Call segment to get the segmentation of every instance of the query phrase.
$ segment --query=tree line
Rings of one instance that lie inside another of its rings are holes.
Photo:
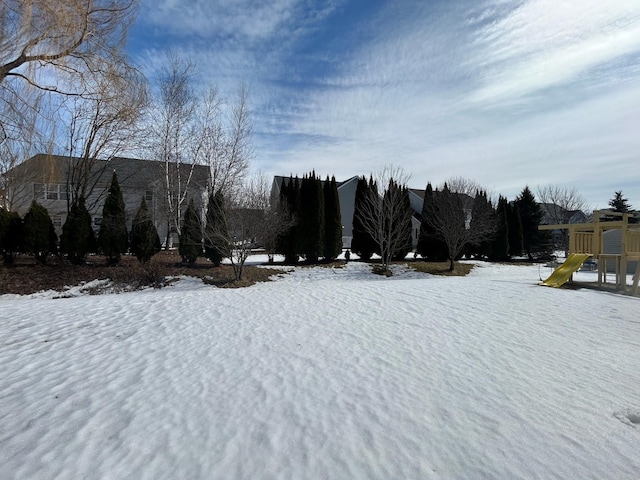
[[[99,253],[104,255],[109,265],[115,265],[119,263],[123,254],[130,252],[136,256],[141,263],[147,263],[161,248],[160,240],[155,226],[151,220],[144,197],[132,222],[131,231],[127,230],[124,201],[115,171],[104,203],[100,228],[96,237],[92,227],[91,217],[82,196],[73,205],[62,228],[62,233],[59,240],[47,209],[34,200],[24,218],[0,206],[0,249],[5,264],[10,265],[14,263],[15,257],[18,253],[31,254],[40,263],[45,264],[49,256],[59,253],[66,256],[71,263],[78,265],[85,263],[88,253]]]

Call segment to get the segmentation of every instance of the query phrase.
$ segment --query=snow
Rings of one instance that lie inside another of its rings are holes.
[[[468,277],[436,277],[396,267],[393,278],[374,276],[367,265],[351,261],[345,268],[298,268],[269,282],[242,289],[218,289],[188,277],[160,290],[53,299],[54,293],[29,297],[1,296],[0,303],[0,479],[492,479],[638,478],[640,470],[640,299],[587,289],[573,290],[540,287],[538,266],[478,265]]]

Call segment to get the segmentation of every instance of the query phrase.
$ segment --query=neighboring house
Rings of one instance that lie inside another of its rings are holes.
[[[577,224],[589,222],[588,216],[580,210],[568,210],[558,205],[550,203],[539,203],[544,216],[541,221],[541,225],[570,224]],[[568,248],[569,234],[568,229],[557,229],[551,231],[553,244],[560,248]]]
[[[355,176],[343,182],[336,182],[340,204],[341,217],[343,229],[342,234],[343,248],[350,248],[353,234],[353,223],[355,196],[359,177]],[[420,230],[421,214],[423,204],[424,192],[416,189],[410,189],[409,192],[411,206],[414,212],[412,219],[412,233],[413,247],[416,247]],[[284,180],[288,181],[290,177],[279,176],[275,176],[272,184],[271,197],[272,201],[277,200],[279,197],[281,186]]]
[[[98,232],[102,217],[104,201],[110,185],[113,172],[116,172],[123,195],[128,229],[144,196],[151,216],[163,243],[167,237],[166,196],[164,162],[118,157],[108,160],[90,160],[86,170],[87,192],[86,205],[92,217],[94,230]],[[6,190],[4,199],[7,207],[24,217],[34,199],[47,209],[59,236],[67,215],[72,185],[72,174],[81,160],[80,158],[43,154],[37,154],[7,172],[4,182]],[[183,204],[185,210],[190,197],[196,204],[202,206],[209,179],[209,167],[200,165],[195,165],[187,200]],[[189,172],[190,165],[181,165],[181,172],[185,179]],[[171,242],[177,241],[177,236],[172,234]]]

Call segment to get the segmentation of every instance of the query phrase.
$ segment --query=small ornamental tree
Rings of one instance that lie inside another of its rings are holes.
[[[180,235],[179,249],[179,253],[182,257],[182,261],[190,266],[194,264],[199,256],[202,255],[202,232],[201,225],[194,204],[193,199],[191,199],[185,212]]]
[[[10,265],[14,263],[16,254],[23,249],[23,224],[22,220],[17,212],[12,212],[0,207],[0,250],[3,255],[3,260],[5,265]]]
[[[328,176],[323,186],[325,219],[324,234],[324,259],[328,261],[334,260],[342,251],[342,222],[340,210],[340,204],[335,177],[332,177],[330,181]]]
[[[86,207],[84,197],[80,196],[76,202],[72,203],[70,210],[64,225],[60,241],[60,250],[62,254],[66,254],[72,263],[78,265],[83,264],[86,260],[86,255],[91,252],[95,251],[95,237],[91,225],[91,217]]]
[[[112,177],[110,188],[104,203],[102,221],[99,232],[98,243],[100,250],[105,256],[109,265],[115,265],[119,263],[122,254],[127,252],[128,248],[128,237],[126,223],[125,206],[122,194],[115,171]]]
[[[215,194],[210,194],[209,196],[204,232],[204,256],[216,266],[219,266],[223,259],[230,255],[229,235],[225,207],[225,200],[222,191],[218,190]]]
[[[34,200],[29,210],[26,214],[23,221],[24,251],[33,255],[38,263],[45,264],[48,256],[56,251],[57,247],[57,236],[51,219],[46,209]]]
[[[157,230],[150,217],[144,197],[143,196],[141,204],[132,222],[131,237],[131,251],[143,265],[148,263],[153,256],[161,250],[161,242]]]

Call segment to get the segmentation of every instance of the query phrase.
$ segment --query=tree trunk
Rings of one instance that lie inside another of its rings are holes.
[[[454,259],[455,258],[451,257],[449,259],[450,264],[449,269],[450,272],[454,271]]]

